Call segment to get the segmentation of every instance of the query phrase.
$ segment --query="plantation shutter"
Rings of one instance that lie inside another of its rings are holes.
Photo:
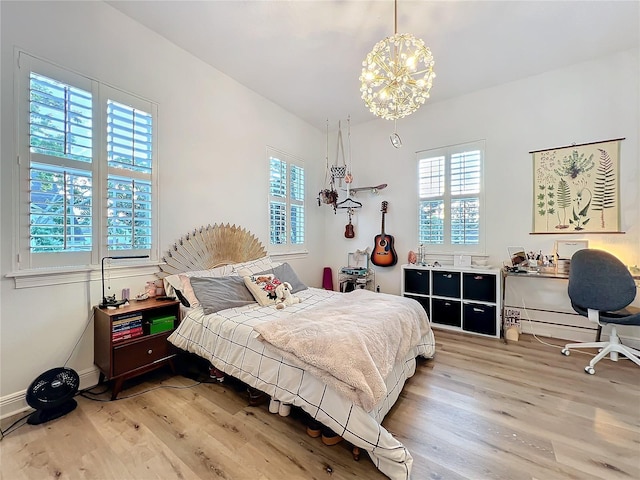
[[[304,186],[304,169],[296,165],[290,165],[290,180],[290,199],[291,237],[290,240],[292,245],[300,245],[304,244],[305,238]]]
[[[292,246],[305,246],[305,174],[303,165],[291,156],[282,152],[268,149],[269,169],[269,232],[270,246],[278,251],[285,251],[290,250]]]
[[[419,161],[418,175],[419,187],[419,243],[424,244],[444,244],[444,205],[443,196],[445,192],[445,156],[437,156],[439,157],[426,158]]]
[[[153,125],[152,114],[108,99],[107,106],[107,161],[109,172],[107,183],[107,244],[109,250],[150,250],[152,243],[152,165]]]
[[[481,181],[481,152],[477,150],[456,153],[451,155],[451,215],[451,244],[461,245],[477,244],[479,240],[479,197]]]
[[[29,139],[29,253],[59,253],[91,252],[93,243],[92,208],[93,204],[92,163],[92,92],[38,73],[29,71],[28,135]],[[78,78],[78,82],[87,84],[86,79]],[[86,263],[88,258],[79,261]]]
[[[50,273],[50,269],[101,265],[101,259],[116,250],[118,255],[137,256],[147,255],[154,260],[158,258],[157,243],[157,167],[155,130],[157,121],[157,105],[152,102],[34,57],[22,51],[16,51],[16,124],[18,151],[18,201],[16,207],[16,220],[14,268],[21,271],[33,270],[37,275]]]
[[[421,152],[418,152],[418,240],[420,244],[429,245],[455,246],[457,251],[461,247],[480,245],[481,239],[482,167],[484,142],[480,141]]]

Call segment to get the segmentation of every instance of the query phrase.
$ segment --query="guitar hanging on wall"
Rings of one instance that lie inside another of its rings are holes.
[[[385,215],[387,212],[388,202],[383,200],[381,208],[382,216],[381,229],[381,233],[375,236],[375,244],[370,259],[373,264],[377,266],[386,267],[395,265],[397,262],[397,255],[394,248],[394,237],[385,233]]]
[[[352,224],[352,220],[353,210],[354,209],[350,208],[348,210],[348,216],[349,222],[345,227],[345,232],[344,234],[345,238],[354,238],[355,234],[354,232],[354,228]]]

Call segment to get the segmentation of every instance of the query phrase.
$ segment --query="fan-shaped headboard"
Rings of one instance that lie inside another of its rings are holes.
[[[160,266],[163,276],[190,271],[211,269],[219,266],[248,261],[267,256],[266,250],[262,244],[255,236],[245,229],[227,224],[215,224],[201,227],[183,236],[168,250],[163,258],[165,264]]]

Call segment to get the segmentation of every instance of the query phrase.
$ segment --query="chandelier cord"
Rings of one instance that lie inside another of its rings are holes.
[[[397,0],[394,0],[394,35],[398,33],[397,26]]]

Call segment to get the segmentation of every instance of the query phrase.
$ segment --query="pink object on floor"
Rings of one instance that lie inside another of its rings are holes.
[[[329,290],[333,290],[333,280],[332,271],[330,267],[325,267],[323,273],[323,280],[322,285],[323,289]]]

